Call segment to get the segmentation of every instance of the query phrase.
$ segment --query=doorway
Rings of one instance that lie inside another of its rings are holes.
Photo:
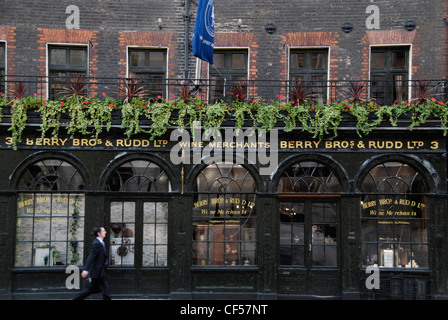
[[[317,198],[281,199],[280,206],[280,231],[279,240],[280,262],[280,289],[293,293],[298,293],[308,295],[335,295],[340,292],[339,245],[339,211],[340,203],[339,199]]]

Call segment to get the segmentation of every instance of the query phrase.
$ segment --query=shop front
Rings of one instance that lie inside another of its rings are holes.
[[[71,265],[82,267],[89,252],[92,239],[90,232],[95,225],[104,225],[108,233],[106,239],[109,251],[111,292],[117,297],[138,297],[182,299],[218,298],[277,299],[323,297],[341,299],[427,299],[446,296],[445,238],[446,232],[446,144],[442,131],[430,129],[413,130],[385,128],[362,138],[352,129],[343,130],[335,138],[318,140],[298,130],[290,132],[278,131],[276,143],[266,144],[276,156],[270,173],[260,169],[266,165],[250,156],[259,150],[248,145],[243,151],[228,145],[219,149],[234,154],[219,161],[211,161],[214,152],[202,157],[200,162],[176,162],[171,155],[177,144],[168,134],[154,141],[138,135],[131,140],[117,139],[113,130],[98,140],[66,137],[44,140],[30,130],[24,132],[22,144],[14,151],[7,131],[2,131],[0,139],[2,166],[1,225],[3,237],[2,280],[2,298],[41,298],[74,296],[77,289],[68,289],[66,268]],[[188,152],[193,152],[199,146],[190,146]]]

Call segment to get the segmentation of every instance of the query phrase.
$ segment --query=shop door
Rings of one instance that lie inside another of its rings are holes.
[[[280,205],[280,271],[279,278],[280,292],[310,295],[321,295],[328,296],[340,294],[341,281],[340,277],[339,262],[339,200],[318,198],[316,199],[304,199],[289,201],[281,200]]]
[[[154,287],[154,283],[164,282],[164,277],[160,270],[167,267],[168,223],[168,202],[162,202],[139,200],[112,200],[109,202],[110,214],[108,237],[110,242],[109,251],[110,270],[117,286],[116,291],[126,293],[156,293],[163,290],[164,285],[159,288]],[[158,272],[154,273],[156,267]],[[153,277],[162,277],[156,279]]]

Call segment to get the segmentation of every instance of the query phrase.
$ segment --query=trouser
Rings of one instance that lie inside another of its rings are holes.
[[[111,299],[107,275],[103,276],[105,277],[97,278],[87,278],[85,288],[72,300],[82,300],[93,294],[102,292],[103,300],[109,300]]]

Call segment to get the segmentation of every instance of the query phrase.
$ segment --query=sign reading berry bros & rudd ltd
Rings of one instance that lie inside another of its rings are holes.
[[[296,139],[281,139],[276,142],[270,141],[221,141],[216,139],[212,141],[172,141],[168,139],[154,139],[154,140],[138,138],[123,139],[108,139],[80,138],[61,137],[55,138],[27,137],[23,137],[21,143],[16,146],[20,147],[52,148],[101,149],[127,149],[131,148],[144,149],[152,149],[156,150],[165,149],[169,150],[176,146],[182,148],[198,148],[235,149],[256,149],[263,148],[271,151],[302,150],[343,150],[350,151],[373,150],[394,150],[409,151],[430,150],[439,151],[444,149],[444,140],[425,140],[411,139],[407,140],[403,139],[396,140],[362,139],[348,139],[340,140],[336,139],[328,140],[306,139],[294,140]],[[13,138],[9,136],[2,136],[0,139],[0,148],[13,148]]]

